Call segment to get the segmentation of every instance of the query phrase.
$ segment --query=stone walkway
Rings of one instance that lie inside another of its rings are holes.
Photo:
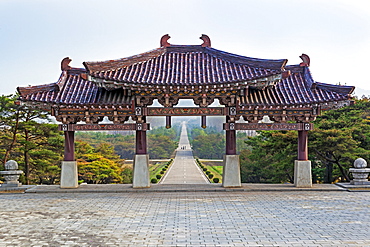
[[[0,247],[23,246],[56,246],[76,247],[85,246],[101,247],[110,246],[138,247],[143,246],[169,247],[171,246],[194,247],[268,246],[370,246],[370,198],[368,192],[349,192],[344,188],[330,184],[316,184],[311,188],[297,188],[290,184],[242,184],[241,188],[224,188],[219,184],[210,184],[201,179],[196,181],[190,178],[197,173],[202,174],[195,165],[184,127],[179,149],[172,170],[181,176],[167,177],[164,184],[157,184],[145,189],[133,189],[130,184],[82,185],[76,189],[61,189],[57,186],[44,186],[24,187],[25,193],[15,193],[20,191],[0,191]]]
[[[226,247],[231,246],[370,246],[369,226],[370,222],[370,198],[368,192],[324,191],[239,192],[175,192],[109,193],[46,193],[0,194],[0,246],[146,246],[214,246]]]
[[[172,165],[163,179],[162,178],[161,184],[204,184],[209,183],[208,179],[206,178],[204,174],[196,164],[193,155],[191,147],[189,141],[186,126],[184,122],[182,125],[182,129],[179,142],[179,146],[176,151],[176,155],[174,161]]]

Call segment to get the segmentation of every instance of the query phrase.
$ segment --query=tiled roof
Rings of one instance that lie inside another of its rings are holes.
[[[39,86],[23,87],[19,87],[17,88],[22,101],[45,103],[51,103],[65,105],[71,104],[72,105],[109,105],[113,104],[122,105],[131,105],[132,97],[127,95],[122,89],[107,91],[105,89],[99,88],[93,82],[85,80],[81,77],[81,73],[86,72],[83,68],[78,70],[75,69],[70,71],[63,71],[57,83],[53,83]]]
[[[285,106],[315,104],[338,101],[349,100],[349,94],[353,93],[354,87],[325,84],[314,81],[308,67],[302,67],[298,65],[286,66],[292,73],[289,77],[283,80],[273,87],[268,87],[263,90],[249,89],[248,96],[240,96],[240,102],[241,106]],[[127,105],[131,104],[132,98],[126,90],[119,89],[108,91],[103,88],[98,88],[95,83],[86,80],[82,78],[81,73],[87,72],[82,69],[78,70],[74,69],[67,71],[63,71],[61,76],[57,83],[27,87],[19,87],[18,90],[23,101],[69,105]]]
[[[186,45],[188,46],[172,45],[168,47],[163,47],[141,54],[131,57],[116,60],[112,60],[100,62],[85,62],[84,65],[93,80],[101,79],[106,84],[116,84],[124,83],[150,85],[213,85],[236,82],[244,82],[279,75],[283,72],[287,61],[286,59],[277,60],[257,59],[233,54],[207,47]]]
[[[274,87],[270,87],[263,90],[256,90],[250,89],[248,95],[240,97],[242,106],[281,106],[298,105],[317,104],[329,102],[348,100],[351,97],[349,96],[353,91],[355,87],[348,86],[333,85],[315,82],[312,77],[308,67],[296,65],[285,67],[292,72],[289,77],[279,82]]]

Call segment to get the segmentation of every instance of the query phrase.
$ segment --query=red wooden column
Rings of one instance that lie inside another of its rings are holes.
[[[65,141],[64,159],[64,161],[75,161],[75,148],[74,135],[74,131],[64,131]]]
[[[236,155],[236,131],[237,130],[230,128],[230,130],[226,130],[226,155]],[[226,119],[227,120],[226,123],[231,118],[227,116]],[[230,123],[230,126],[233,126],[231,125],[235,123]]]
[[[136,130],[136,154],[147,154],[147,144],[146,131],[142,130]]]
[[[308,131],[306,130],[299,130],[298,133],[298,160],[303,161],[307,161],[308,159]]]
[[[235,155],[236,153],[236,131],[234,130],[226,130],[226,155]]]

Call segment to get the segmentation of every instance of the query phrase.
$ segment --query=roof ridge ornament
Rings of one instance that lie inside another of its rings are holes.
[[[61,69],[62,71],[66,71],[71,69],[71,65],[70,67],[69,64],[72,60],[68,57],[65,57],[61,62]]]
[[[303,62],[300,63],[300,66],[303,67],[309,67],[310,65],[310,58],[307,54],[303,54],[299,57],[301,58]]]
[[[205,47],[211,47],[211,43],[210,39],[208,35],[202,34],[203,35],[199,38],[203,40],[203,44],[200,46]]]
[[[160,47],[167,47],[171,46],[170,42],[169,44],[168,41],[171,37],[167,34],[166,34],[164,35],[163,35],[160,41]]]

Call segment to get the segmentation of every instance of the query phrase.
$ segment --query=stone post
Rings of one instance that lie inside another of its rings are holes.
[[[295,187],[301,187],[303,188],[312,187],[311,161],[308,160],[308,131],[306,130],[299,130],[298,133],[298,160],[295,160],[294,169],[294,183]]]

